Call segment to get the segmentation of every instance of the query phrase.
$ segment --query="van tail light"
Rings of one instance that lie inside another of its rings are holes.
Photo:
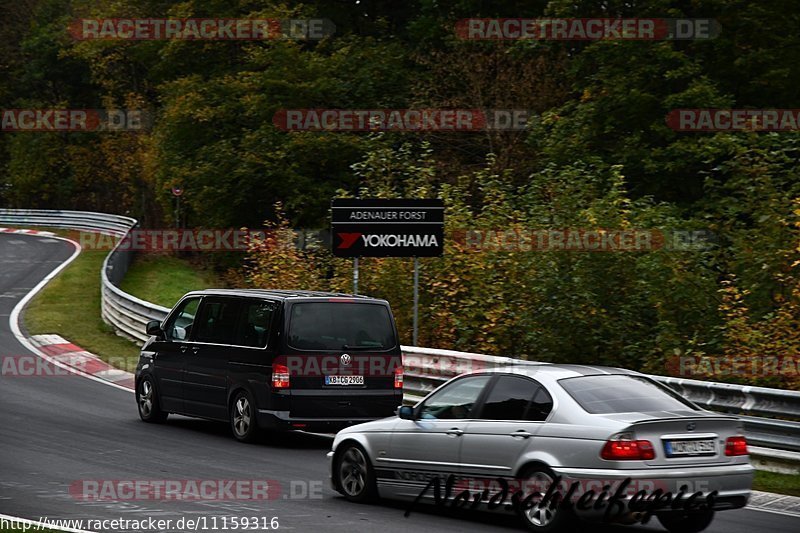
[[[727,438],[725,446],[725,456],[737,456],[748,455],[746,439],[744,436],[735,436]]]
[[[272,387],[277,389],[286,388],[290,388],[290,377],[289,370],[287,366],[282,364],[273,364],[272,381]]]
[[[632,440],[630,434],[620,434],[614,436],[606,442],[601,452],[601,458],[607,460],[650,460],[655,458],[655,454],[653,446],[651,442],[647,440]]]
[[[398,389],[402,389],[403,387],[403,367],[399,367],[395,369],[394,376],[394,388]]]

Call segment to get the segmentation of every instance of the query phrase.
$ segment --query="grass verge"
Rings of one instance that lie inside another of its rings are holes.
[[[112,328],[101,319],[100,273],[107,251],[84,250],[64,271],[41,291],[26,308],[23,319],[25,327],[31,335],[46,334],[57,334],[120,368],[131,371],[135,368],[140,348],[134,343],[117,335]],[[172,256],[145,255],[139,257],[132,265],[122,285],[122,289],[144,300],[170,307],[186,292],[216,285],[216,278],[206,270],[196,268],[186,261]],[[51,231],[62,236],[69,236],[69,231],[45,228],[30,228]]]
[[[783,474],[757,470],[755,474],[753,489],[762,491],[790,495],[800,497],[800,476],[795,475]]]
[[[211,272],[188,261],[174,256],[150,254],[140,254],[136,258],[121,284],[121,289],[141,299],[171,308],[186,292],[213,287],[219,285],[217,278]]]
[[[24,314],[24,324],[29,334],[58,334],[78,346],[120,366],[130,369],[130,362],[138,359],[139,348],[132,342],[115,334],[114,330],[101,319],[100,271],[107,251],[84,251],[58,276],[47,285],[33,300],[28,306]]]

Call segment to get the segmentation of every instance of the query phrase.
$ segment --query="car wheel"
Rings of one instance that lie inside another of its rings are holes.
[[[698,511],[682,513],[668,513],[658,514],[657,516],[662,526],[671,533],[697,533],[706,529],[712,523],[714,516],[714,510],[705,510],[703,511]]]
[[[160,402],[158,396],[153,378],[149,376],[144,376],[139,383],[136,392],[136,398],[139,415],[143,421],[151,423],[162,423],[167,419],[168,413],[161,410]]]
[[[553,501],[548,505],[541,508],[538,504],[539,498],[536,502],[526,508],[522,505],[517,508],[517,512],[525,527],[531,531],[543,532],[570,531],[569,526],[574,522],[575,517],[571,510],[560,505],[561,501]],[[549,468],[542,466],[533,466],[525,469],[519,478],[521,487],[537,487],[536,490],[543,494],[546,490],[555,480],[556,476]],[[529,494],[523,493],[520,501],[523,502]]]
[[[376,484],[374,471],[365,451],[361,446],[355,443],[345,443],[342,452],[338,454],[334,468],[335,483],[341,493],[350,501],[361,503],[372,501],[376,498],[377,494]]]
[[[235,396],[231,406],[230,420],[232,432],[235,438],[241,442],[253,442],[256,438],[258,431],[255,413],[255,407],[249,395],[246,391],[240,391]]]

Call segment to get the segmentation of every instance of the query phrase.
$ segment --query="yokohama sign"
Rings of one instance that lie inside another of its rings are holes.
[[[441,256],[443,249],[444,206],[441,200],[394,199],[390,200],[378,199],[334,199],[332,203],[332,238],[333,254],[340,257],[424,257]]]

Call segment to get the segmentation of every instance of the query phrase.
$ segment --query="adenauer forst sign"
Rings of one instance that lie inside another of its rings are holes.
[[[442,200],[434,199],[333,199],[332,204],[332,251],[335,256],[344,257],[428,257],[441,256],[443,252],[443,244],[444,206]]]

